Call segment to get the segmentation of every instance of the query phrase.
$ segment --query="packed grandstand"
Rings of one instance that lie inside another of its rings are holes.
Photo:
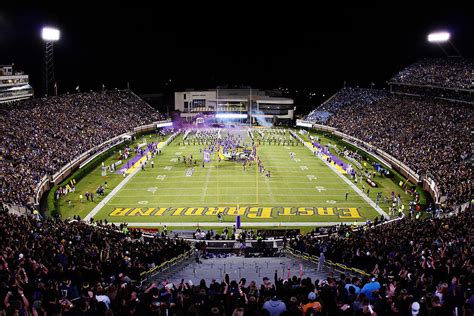
[[[146,282],[144,273],[197,247],[195,251],[205,258],[206,252],[201,245],[162,232],[151,234],[92,220],[86,223],[79,218],[67,219],[12,214],[7,211],[15,205],[33,210],[36,190],[44,177],[50,177],[77,156],[116,136],[140,126],[161,120],[162,116],[129,90],[101,92],[81,93],[17,102],[1,106],[1,153],[0,202],[7,206],[0,214],[0,314],[13,315],[192,315],[470,315],[474,312],[472,248],[473,242],[471,208],[450,217],[435,218],[428,216],[417,219],[409,217],[387,223],[383,219],[357,230],[345,225],[329,228],[323,233],[289,234],[283,239],[287,248],[357,268],[364,272],[362,276],[331,275],[319,280],[290,275],[286,278],[270,274],[260,280],[232,280],[228,277],[218,280],[203,280],[199,283]],[[406,164],[418,174],[432,178],[446,199],[443,206],[447,211],[456,210],[472,198],[472,171],[471,130],[474,125],[472,87],[472,61],[462,60],[423,60],[404,69],[390,81],[402,84],[470,90],[458,102],[454,93],[447,99],[424,94],[411,95],[371,89],[344,88],[307,116],[305,121],[330,126],[387,152]],[[230,230],[224,238],[236,239]]]
[[[344,88],[319,107],[308,114],[305,120],[330,126],[381,149],[402,161],[421,176],[427,176],[435,181],[442,195],[446,197],[447,207],[454,209],[461,204],[469,201],[472,195],[471,129],[474,124],[474,118],[472,109],[474,101],[472,83],[472,61],[458,60],[451,62],[436,59],[430,62],[425,60],[410,66],[391,79],[403,83],[416,83],[420,85],[433,85],[461,89],[469,89],[470,102],[456,100],[456,95],[449,99],[410,93],[411,94],[393,93],[383,90],[356,88]],[[454,65],[458,68],[450,69]]]
[[[464,89],[473,90],[473,78],[474,60],[470,59],[456,58],[440,58],[432,59],[422,59],[411,65],[405,68],[394,76],[390,81],[395,83],[448,88],[455,89]]]
[[[1,113],[3,130],[0,136],[2,145],[1,182],[1,196],[2,202],[22,205],[32,204],[35,189],[44,176],[53,174],[80,154],[116,136],[131,130],[135,127],[159,120],[160,115],[141,99],[129,91],[110,91],[103,93],[94,92],[63,95],[55,98],[41,98],[3,105],[0,109]]]

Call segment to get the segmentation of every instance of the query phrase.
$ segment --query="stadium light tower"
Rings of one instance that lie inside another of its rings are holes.
[[[446,56],[449,57],[448,53],[442,48],[441,44],[448,42],[454,49],[458,55],[457,57],[461,57],[462,56],[460,52],[454,45],[450,40],[451,36],[450,32],[442,31],[440,32],[433,32],[429,34],[428,34],[427,38],[428,42],[437,44]]]
[[[45,51],[43,69],[43,96],[50,95],[50,91],[54,86],[54,91],[57,96],[57,87],[54,75],[54,70],[53,47],[53,43],[60,39],[60,32],[58,29],[50,27],[43,27],[41,35],[42,38],[45,43]]]

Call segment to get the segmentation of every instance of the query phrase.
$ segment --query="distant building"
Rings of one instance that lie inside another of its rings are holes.
[[[196,115],[203,114],[221,114],[225,113],[229,115],[235,114],[245,118],[246,121],[257,122],[261,118],[266,120],[281,121],[286,121],[293,120],[294,112],[295,108],[293,99],[276,96],[275,90],[267,91],[249,88],[243,89],[213,89],[196,91],[194,90],[189,90],[181,92],[175,92],[175,110],[181,112],[181,117],[188,121],[192,121]]]
[[[11,65],[0,65],[0,103],[12,102],[33,97],[33,90],[29,83],[29,77],[22,72],[13,70],[13,64]]]

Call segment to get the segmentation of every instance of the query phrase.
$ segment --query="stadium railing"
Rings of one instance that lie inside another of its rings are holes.
[[[140,276],[140,282],[141,286],[144,282],[147,282],[158,273],[163,272],[189,258],[190,258],[194,251],[194,247],[193,246],[190,250],[180,255],[162,263],[160,265],[156,266],[149,270],[141,273]]]
[[[390,169],[393,169],[392,165],[395,160],[395,166],[399,166],[397,162],[399,161],[387,154],[391,158],[387,159],[381,156],[384,152],[377,150],[377,148],[371,145],[356,138],[338,131],[334,131],[334,135],[341,137],[344,142],[351,144],[351,145],[360,149],[367,153],[374,158]],[[360,143],[364,145],[364,147],[361,147]],[[410,169],[413,173],[415,172]],[[416,173],[414,174],[418,177]],[[419,182],[416,179],[415,181]],[[404,167],[408,168],[407,166]]]
[[[361,276],[370,276],[370,274],[362,270],[331,261],[332,260],[324,259],[324,265],[334,271],[339,273],[350,274],[355,274]],[[293,256],[299,258],[309,261],[315,264],[319,264],[320,258],[317,256],[289,248],[284,248],[284,252]]]

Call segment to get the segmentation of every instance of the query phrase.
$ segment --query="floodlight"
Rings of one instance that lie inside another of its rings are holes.
[[[58,41],[60,37],[60,31],[57,29],[49,27],[44,27],[42,30],[42,39],[45,41]]]
[[[428,35],[428,41],[434,43],[440,43],[449,41],[450,37],[450,33],[448,32],[433,32]]]

